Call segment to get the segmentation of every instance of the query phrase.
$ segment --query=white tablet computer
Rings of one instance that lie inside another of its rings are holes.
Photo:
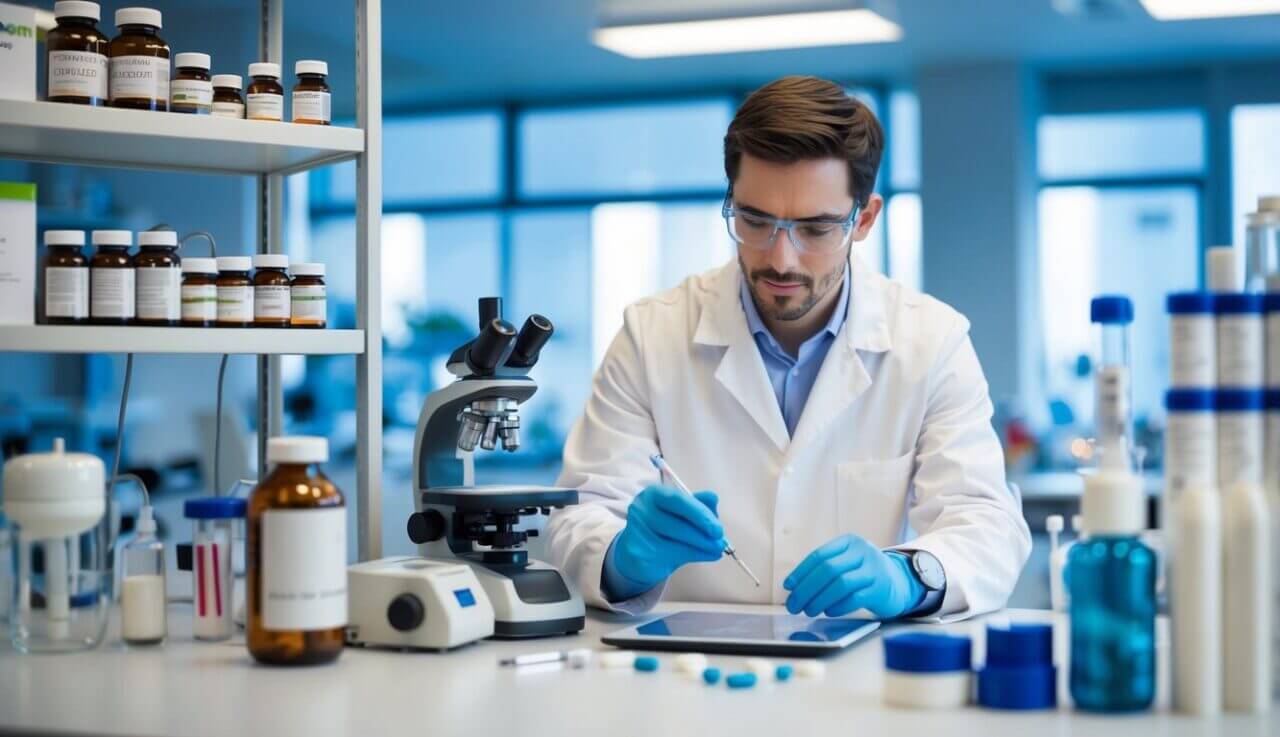
[[[624,648],[675,651],[692,651],[743,655],[791,656],[812,657],[839,651],[865,638],[879,628],[880,621],[857,618],[813,618],[783,614],[753,614],[705,611],[681,611],[676,613],[662,615],[640,624],[610,634],[602,638],[602,643]]]

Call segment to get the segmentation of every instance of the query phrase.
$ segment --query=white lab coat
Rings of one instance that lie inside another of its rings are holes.
[[[1018,499],[1006,485],[1002,450],[992,426],[988,386],[968,335],[968,321],[949,306],[884,277],[854,258],[848,317],[825,358],[792,439],[789,434],[740,302],[741,271],[736,261],[627,307],[621,328],[595,376],[592,395],[567,440],[560,485],[580,489],[580,504],[552,514],[547,530],[550,559],[575,580],[589,605],[631,613],[643,613],[661,600],[781,604],[787,596],[781,581],[812,549],[841,534],[856,533],[877,546],[928,550],[941,561],[947,576],[946,595],[935,617],[956,618],[1002,608],[1030,552],[1030,536]],[[608,603],[601,590],[602,563],[611,541],[624,526],[628,504],[640,489],[659,480],[648,456],[660,451],[690,488],[716,490],[726,534],[763,583],[759,589],[726,557],[715,563],[685,565],[663,585],[627,601]]]

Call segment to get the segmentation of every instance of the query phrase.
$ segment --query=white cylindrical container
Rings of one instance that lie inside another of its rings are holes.
[[[1166,488],[1172,491],[1171,499],[1182,489],[1194,485],[1217,486],[1217,449],[1215,405],[1216,393],[1209,389],[1172,389],[1166,393],[1165,402],[1167,421],[1164,437],[1165,446],[1164,461]]]
[[[1242,265],[1239,255],[1234,247],[1229,245],[1211,246],[1206,250],[1206,282],[1208,291],[1216,293],[1236,293],[1243,291],[1243,282]]]
[[[1216,385],[1216,350],[1214,296],[1207,292],[1184,292],[1167,295],[1166,306],[1170,316],[1171,374],[1171,388],[1208,388]]]
[[[1222,387],[1257,388],[1264,385],[1265,375],[1263,313],[1263,300],[1261,294],[1225,293],[1215,295],[1214,305],[1215,309],[1217,364],[1217,385]]]
[[[1216,419],[1217,453],[1217,487],[1223,490],[1239,482],[1259,485],[1263,484],[1263,471],[1264,419],[1263,414],[1264,394],[1261,390],[1221,389],[1215,392],[1214,404]]]
[[[971,642],[969,638],[935,633],[909,632],[884,638],[885,670],[883,684],[883,696],[885,703],[896,707],[919,709],[938,709],[961,708],[972,701],[973,683],[971,669]]]
[[[1271,575],[1272,559],[1270,509],[1262,485],[1254,483],[1239,483],[1223,489],[1223,551],[1224,703],[1226,710],[1262,714],[1269,711],[1272,697],[1271,638],[1273,582]]]
[[[1173,548],[1170,558],[1170,611],[1173,708],[1179,712],[1201,716],[1217,714],[1222,708],[1223,684],[1222,618],[1224,605],[1222,584],[1223,566],[1222,513],[1217,489],[1210,485],[1194,484],[1183,489],[1170,510]]]
[[[1280,292],[1270,292],[1263,297],[1263,303],[1265,331],[1265,371],[1266,383],[1268,387],[1280,388]]]

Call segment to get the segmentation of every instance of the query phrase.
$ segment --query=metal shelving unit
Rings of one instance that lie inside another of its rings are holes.
[[[0,351],[79,353],[257,354],[258,360],[259,468],[265,467],[266,440],[284,427],[279,355],[354,355],[357,368],[357,492],[358,556],[363,561],[381,556],[381,420],[382,414],[380,288],[381,250],[381,0],[355,0],[357,128],[312,126],[6,100],[0,102],[0,157],[70,164],[256,176],[258,188],[258,253],[282,252],[283,176],[342,161],[356,160],[358,202],[355,250],[357,326],[355,330],[222,329],[81,326],[0,326]],[[283,62],[283,0],[261,0],[259,60]]]

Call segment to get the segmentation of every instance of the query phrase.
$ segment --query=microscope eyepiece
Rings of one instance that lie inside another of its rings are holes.
[[[544,316],[535,313],[528,318],[522,327],[516,340],[515,345],[506,365],[515,368],[527,368],[536,364],[540,351],[554,333],[554,327],[550,320]]]
[[[483,330],[492,320],[502,320],[502,297],[485,297],[478,300],[479,323],[479,329]]]
[[[516,330],[511,324],[503,320],[494,318],[486,324],[467,352],[467,364],[478,375],[490,375],[500,363],[507,348],[516,337]]]

